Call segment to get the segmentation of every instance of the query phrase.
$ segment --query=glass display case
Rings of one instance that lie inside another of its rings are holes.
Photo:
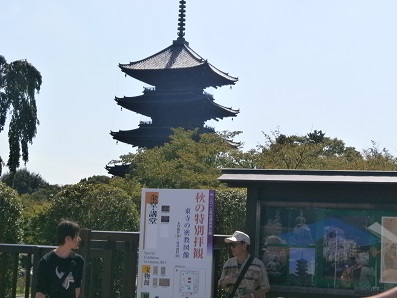
[[[274,285],[321,288],[350,289],[360,294],[379,292],[397,285],[397,210],[352,209],[316,207],[315,205],[310,207],[295,206],[291,204],[281,207],[262,202],[260,209],[260,254],[268,272],[270,283]]]

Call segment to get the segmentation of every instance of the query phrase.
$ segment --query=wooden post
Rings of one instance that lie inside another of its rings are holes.
[[[90,285],[90,279],[86,273],[90,272],[91,262],[90,258],[91,238],[91,230],[89,229],[82,229],[80,232],[81,241],[79,245],[79,251],[81,255],[82,255],[84,259],[83,276],[82,284],[80,292],[80,297],[83,298],[85,297],[86,290],[89,289]]]

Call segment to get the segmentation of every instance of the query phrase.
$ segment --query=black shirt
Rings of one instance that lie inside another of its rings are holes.
[[[83,270],[84,260],[82,256],[77,254],[72,251],[68,258],[60,258],[53,250],[42,257],[38,265],[38,269],[37,292],[40,292],[44,294],[49,294],[56,291],[56,295],[53,297],[62,298],[75,298],[75,289],[81,287],[82,274]],[[60,281],[65,273],[68,274],[61,286]]]

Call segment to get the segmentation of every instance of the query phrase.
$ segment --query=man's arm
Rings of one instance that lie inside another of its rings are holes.
[[[78,298],[80,294],[80,290],[82,282],[83,277],[84,261],[83,257],[79,255],[78,256],[75,261],[76,261],[78,265],[77,268],[76,284],[75,292],[76,298]]]
[[[35,295],[35,298],[45,298],[45,294],[42,292],[46,292],[47,285],[48,281],[48,273],[47,264],[43,258],[41,258],[38,264],[37,277],[37,282],[36,289],[37,291]]]
[[[233,278],[229,276],[225,276],[225,277],[219,280],[218,284],[223,288],[225,288],[227,286],[231,284],[235,284],[237,280],[237,278]]]

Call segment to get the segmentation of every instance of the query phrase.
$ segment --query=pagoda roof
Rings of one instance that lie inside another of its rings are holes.
[[[169,127],[157,127],[150,124],[141,124],[138,129],[128,130],[120,130],[116,132],[111,131],[110,133],[115,140],[131,145],[135,147],[140,147],[153,148],[157,146],[162,146],[170,140],[169,137],[172,133],[171,128]],[[211,127],[206,126],[204,127],[199,127],[198,134],[211,133],[215,133],[215,130]],[[242,145],[240,142],[235,142],[228,139],[224,140],[231,146],[236,148]],[[194,127],[186,127],[183,129],[190,130],[194,130]]]
[[[160,146],[169,141],[169,136],[172,134],[171,127],[160,127],[154,126],[150,124],[140,124],[139,128],[131,130],[120,130],[116,132],[111,131],[110,133],[114,139],[129,144],[133,146],[151,148],[158,146]],[[206,133],[214,133],[213,129],[205,127],[200,127],[198,132],[199,134]],[[183,128],[192,130],[196,127],[187,127]]]
[[[188,46],[187,42],[174,41],[172,45],[161,51],[145,59],[127,64],[118,64],[123,72],[132,77],[154,86],[196,86],[203,89],[211,86],[216,87],[226,85],[232,85],[236,83],[238,79],[218,69],[204,59]]]
[[[128,174],[130,166],[130,164],[123,164],[121,165],[117,165],[109,166],[109,165],[104,168],[108,171],[109,175],[110,174],[114,176],[123,177],[125,177],[126,174]]]
[[[234,109],[217,104],[214,100],[213,96],[207,93],[172,93],[160,94],[156,92],[148,92],[142,95],[133,97],[114,98],[117,104],[127,109],[149,117],[161,114],[169,110],[175,111],[179,110],[183,110],[185,114],[192,114],[193,119],[200,115],[204,121],[217,118],[234,117],[239,113],[239,110]]]

